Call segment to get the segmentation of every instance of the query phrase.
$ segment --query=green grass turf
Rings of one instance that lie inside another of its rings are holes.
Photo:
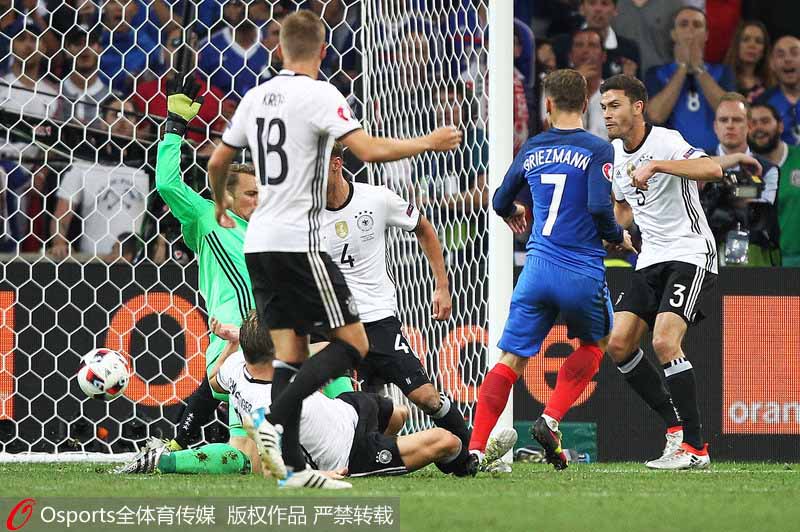
[[[432,467],[405,477],[354,479],[350,496],[400,496],[400,530],[449,532],[522,530],[599,532],[606,531],[777,531],[798,530],[800,526],[800,464],[714,463],[708,471],[666,472],[648,471],[640,464],[622,463],[577,464],[560,473],[544,464],[517,463],[512,474],[495,477],[484,474],[468,479],[447,478]],[[0,497],[88,496],[119,497],[204,497],[212,494],[227,497],[339,496],[342,492],[280,491],[270,482],[255,476],[193,476],[163,475],[123,477],[105,474],[110,466],[93,464],[0,464]]]

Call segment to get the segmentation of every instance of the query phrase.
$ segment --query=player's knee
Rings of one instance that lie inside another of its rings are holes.
[[[394,407],[392,417],[396,419],[398,425],[401,427],[406,423],[410,415],[410,411],[409,408],[403,405],[398,405]]]
[[[615,363],[619,363],[625,360],[633,349],[633,347],[629,341],[622,335],[618,335],[612,334],[608,341],[606,351]]]
[[[430,428],[432,444],[429,448],[433,451],[435,455],[434,460],[438,461],[444,458],[450,457],[460,451],[461,441],[451,433],[445,429],[439,427],[431,429]]]
[[[655,334],[653,338],[652,345],[655,352],[659,360],[663,362],[671,360],[674,356],[674,355],[680,351],[680,343],[668,336]]]
[[[441,406],[441,397],[433,385],[427,384],[410,393],[409,397],[415,405],[419,407],[425,414],[430,415],[438,411]]]

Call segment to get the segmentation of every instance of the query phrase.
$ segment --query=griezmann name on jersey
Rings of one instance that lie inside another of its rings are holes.
[[[520,150],[493,198],[493,209],[504,218],[513,212],[513,201],[520,189],[527,184],[532,192],[534,225],[527,246],[528,255],[540,257],[570,270],[599,280],[604,279],[605,270],[603,260],[606,254],[601,240],[620,242],[623,234],[615,221],[610,195],[614,153],[611,144],[581,129],[563,130],[553,128],[528,140]]]

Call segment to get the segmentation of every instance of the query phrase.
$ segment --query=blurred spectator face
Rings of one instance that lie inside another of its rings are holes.
[[[421,81],[429,59],[429,53],[428,42],[426,36],[415,32],[410,32],[400,44],[400,59],[399,63],[403,72],[405,73],[405,80],[410,86],[415,83]]]
[[[311,10],[322,18],[328,22],[338,22],[337,15],[344,13],[342,12],[340,0],[312,0],[311,5]]]
[[[75,41],[68,43],[66,47],[67,52],[73,57],[74,61],[73,66],[75,71],[87,79],[97,72],[99,57],[102,50],[101,46],[96,41],[87,43],[88,38],[84,38],[83,40]]]
[[[136,127],[133,121],[134,111],[134,105],[130,102],[123,103],[118,100],[114,100],[109,106],[105,113],[105,120],[111,127],[111,131],[113,135],[122,136],[132,138]]]
[[[223,16],[226,22],[232,26],[235,27],[245,20],[246,8],[247,7],[242,0],[235,0],[226,2],[223,11]]]
[[[275,20],[271,20],[267,25],[264,31],[262,43],[265,48],[271,52],[276,50],[279,43],[280,25],[279,21]]]
[[[584,65],[590,65],[596,68],[598,76],[602,73],[602,67],[605,60],[605,53],[603,50],[600,35],[594,31],[579,31],[573,36],[572,47],[570,53],[570,60],[574,67],[578,68]]]
[[[747,116],[747,111],[743,102],[731,101],[722,101],[717,108],[714,124],[714,129],[718,139],[727,152],[738,151],[746,147],[748,129]]]
[[[538,62],[545,67],[546,73],[555,70],[557,62],[554,50],[550,43],[543,43],[538,46],[536,52]]]
[[[233,211],[243,219],[249,221],[258,204],[258,188],[255,175],[240,173],[238,176],[238,182],[233,197]]]
[[[514,36],[514,58],[517,59],[522,55],[522,45],[518,35],[515,31]]]
[[[765,52],[766,44],[766,37],[759,26],[753,25],[745,27],[742,32],[738,50],[739,60],[745,64],[755,64],[762,59]]]
[[[439,92],[439,104],[437,107],[437,121],[440,126],[451,125],[456,127],[460,127],[463,121],[463,100],[454,88],[450,87]]]
[[[692,41],[699,39],[704,43],[707,39],[707,29],[705,17],[702,13],[692,9],[683,9],[677,15],[674,22],[674,26],[671,34],[674,42],[683,42]]]
[[[588,27],[597,30],[605,30],[610,26],[611,22],[617,15],[617,8],[613,0],[582,0],[580,7],[580,13],[585,19]]]
[[[15,57],[14,59],[21,62],[30,59],[39,59],[37,56],[39,51],[38,49],[36,36],[29,31],[26,30],[21,32],[13,39],[12,46],[12,52]]]
[[[800,39],[790,36],[786,36],[779,39],[776,43],[772,53],[771,62],[771,67],[780,84],[786,86],[796,86],[800,81]]]
[[[753,151],[757,153],[768,153],[773,151],[777,147],[784,129],[782,120],[776,119],[769,108],[756,105],[751,108],[751,114],[749,126],[749,142]]]
[[[123,20],[126,13],[126,6],[130,0],[106,0],[102,11],[104,18],[104,23],[107,30],[117,29]],[[132,7],[127,7],[127,10],[132,10]]]

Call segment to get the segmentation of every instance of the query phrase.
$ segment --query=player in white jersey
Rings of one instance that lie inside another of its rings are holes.
[[[408,418],[408,408],[394,405],[391,400],[372,393],[354,392],[340,394],[335,400],[316,391],[305,399],[300,426],[300,440],[305,458],[311,467],[327,473],[308,478],[309,487],[332,489],[350,488],[350,484],[342,480],[342,476],[399,475],[419,469],[435,462],[455,460],[461,449],[460,439],[444,429],[437,428],[403,436],[396,436]],[[254,311],[243,321],[241,328],[212,322],[213,333],[229,341],[227,348],[219,357],[210,373],[210,385],[216,392],[229,394],[231,407],[245,420],[261,409],[269,409],[273,376],[274,349],[269,337],[260,326],[257,315]],[[149,473],[164,469],[158,466],[168,461],[169,450],[162,447],[151,450],[127,467],[126,473]],[[258,454],[250,457],[254,472],[259,472]]]
[[[613,193],[616,200],[615,213],[620,225],[627,228],[635,221],[641,230],[643,243],[630,284],[618,300],[607,351],[634,390],[662,417],[667,427],[667,445],[661,458],[647,463],[648,467],[663,469],[684,469],[708,466],[710,459],[702,436],[694,371],[682,350],[681,344],[688,327],[702,319],[703,296],[711,289],[716,278],[717,266],[714,240],[700,203],[696,181],[714,181],[722,178],[722,169],[719,164],[688,144],[677,131],[646,124],[644,118],[647,94],[642,82],[630,76],[617,75],[604,82],[600,89],[607,129],[615,151]],[[653,348],[663,369],[669,391],[665,388],[656,368],[640,350],[640,339],[649,327],[653,333]]]
[[[233,224],[226,212],[224,175],[240,148],[250,148],[262,187],[261,202],[252,216],[245,241],[245,252],[257,309],[274,342],[278,356],[272,393],[272,409],[258,426],[262,463],[281,480],[292,474],[301,476],[285,486],[305,485],[314,471],[308,470],[299,445],[299,423],[302,400],[328,381],[356,367],[369,348],[356,304],[337,266],[322,248],[319,232],[325,201],[328,162],[334,141],[339,139],[358,157],[367,162],[397,160],[431,150],[451,150],[460,143],[461,133],[453,128],[441,128],[426,136],[403,140],[375,138],[365,133],[353,117],[343,96],[331,84],[316,79],[326,52],[325,29],[318,16],[309,11],[298,11],[282,20],[279,49],[286,67],[276,76],[249,91],[241,101],[222,140],[209,161],[208,172],[217,205],[217,219],[224,228]],[[313,327],[331,328],[332,343],[308,361],[308,331]],[[278,423],[284,433],[280,442]]]
[[[386,233],[392,226],[415,234],[432,270],[435,283],[432,299],[432,319],[445,320],[450,317],[452,306],[448,279],[441,247],[434,228],[415,206],[385,187],[351,182],[343,177],[343,146],[337,142],[333,148],[329,169],[326,210],[321,234],[326,250],[339,266],[356,301],[369,341],[369,352],[357,369],[362,388],[373,392],[386,383],[394,384],[415,404],[433,419],[434,423],[456,435],[463,443],[462,456],[447,464],[436,464],[445,472],[462,476],[475,474],[478,465],[467,451],[470,434],[462,415],[447,396],[438,392],[403,333],[397,314],[397,303],[394,282],[389,271],[386,252]]]

